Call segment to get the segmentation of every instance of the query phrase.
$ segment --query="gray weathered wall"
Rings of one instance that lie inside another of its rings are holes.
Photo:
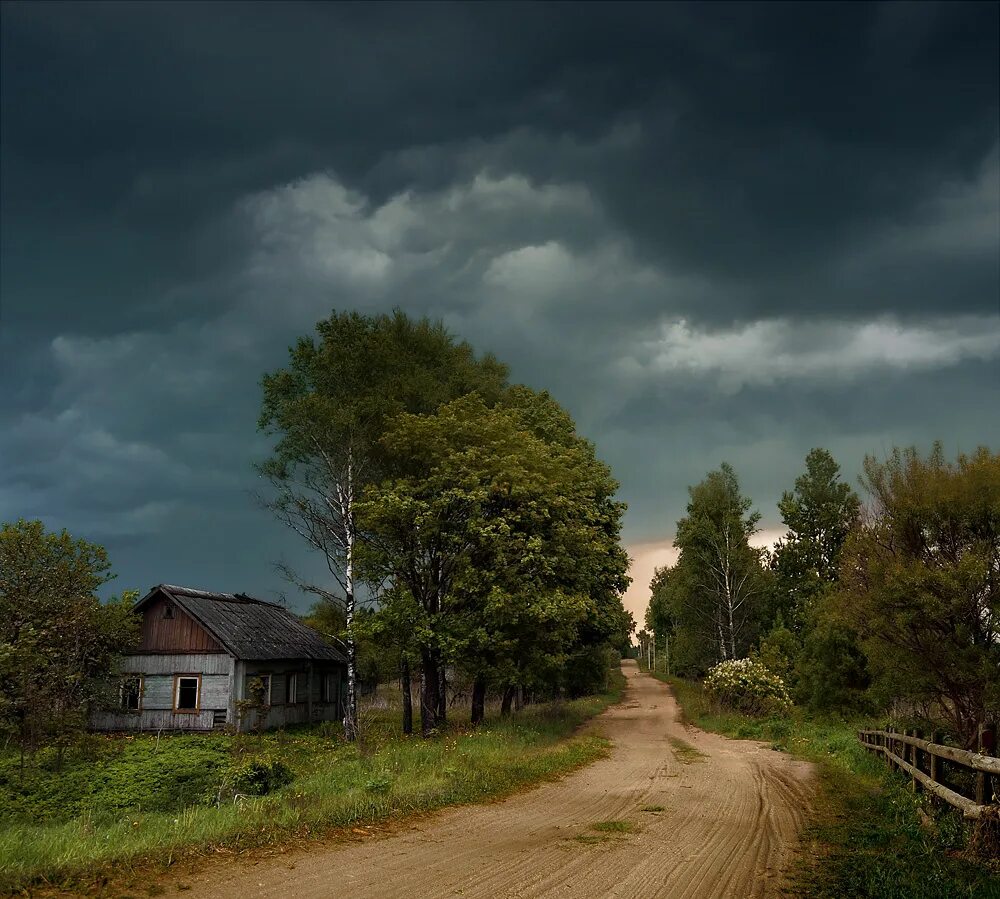
[[[264,728],[274,728],[314,721],[339,721],[342,716],[342,666],[325,664],[310,667],[308,663],[296,661],[242,662],[218,653],[179,654],[139,654],[126,657],[122,667],[123,671],[143,675],[142,711],[138,712],[98,711],[91,715],[91,726],[98,730],[211,730],[216,724],[216,712],[225,712],[225,723],[248,731],[257,725],[254,713],[240,715],[238,703],[248,695],[247,682],[261,673],[272,676],[272,704],[263,723]],[[199,713],[173,712],[174,675],[200,674],[202,678]],[[322,703],[322,678],[328,670],[338,675],[332,702]],[[285,703],[287,674],[298,672],[298,695],[301,701],[291,704]]]

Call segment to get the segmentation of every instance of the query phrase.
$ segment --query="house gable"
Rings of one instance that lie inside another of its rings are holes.
[[[205,628],[169,597],[161,592],[143,605],[142,614],[141,643],[136,651],[140,653],[222,653],[226,650]]]

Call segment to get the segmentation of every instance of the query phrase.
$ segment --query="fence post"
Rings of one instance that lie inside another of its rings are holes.
[[[939,782],[939,758],[933,750],[931,750],[930,757],[930,768],[929,775],[932,781]],[[930,736],[931,743],[936,744],[940,743],[940,734],[938,730],[933,730]]]
[[[911,744],[904,743],[904,759],[910,763],[915,768],[917,768],[916,747]],[[918,784],[917,779],[913,774],[911,778],[910,786],[911,792],[916,793]],[[915,736],[915,730],[911,728],[906,730],[905,735],[909,737]]]
[[[987,773],[981,771],[976,773],[975,792],[975,800],[977,804],[984,805],[992,798],[991,779]],[[983,722],[978,728],[977,750],[980,754],[992,755],[995,745],[995,732]]]

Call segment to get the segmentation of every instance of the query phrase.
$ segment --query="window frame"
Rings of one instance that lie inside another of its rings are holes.
[[[321,701],[325,704],[334,704],[338,702],[339,698],[337,686],[339,686],[339,672],[335,671],[327,671],[323,673],[322,693],[322,697]]]
[[[119,711],[125,714],[137,714],[143,712],[144,682],[144,674],[134,674],[130,673],[122,676],[119,688]],[[131,708],[124,705],[125,697],[126,681],[137,681],[137,704],[135,708]]]
[[[248,673],[246,676],[246,684],[245,691],[247,694],[247,698],[249,698],[249,685],[252,680],[266,681],[266,689],[263,704],[269,707],[272,707],[272,687],[273,681],[271,672],[265,672],[261,673]]]
[[[285,679],[285,704],[290,705],[296,705],[299,701],[298,676],[299,672],[286,672]]]
[[[201,673],[179,673],[174,675],[173,694],[173,710],[174,714],[199,714],[201,710],[202,688],[202,677]],[[180,697],[180,684],[182,679],[195,679],[197,683],[196,687],[195,708],[178,708]]]

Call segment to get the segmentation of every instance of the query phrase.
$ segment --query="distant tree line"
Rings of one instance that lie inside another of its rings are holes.
[[[628,560],[619,540],[624,505],[614,500],[618,485],[566,411],[546,393],[509,383],[506,365],[454,339],[440,323],[412,320],[399,311],[391,315],[332,314],[291,348],[287,367],[264,376],[260,428],[276,438],[274,452],[258,469],[273,487],[263,502],[323,558],[330,580],[318,582],[286,567],[286,576],[319,599],[311,620],[339,634],[349,657],[346,726],[349,737],[357,732],[358,645],[377,648],[376,657],[392,656],[403,684],[403,729],[413,728],[410,682],[419,678],[419,722],[425,736],[447,721],[448,672],[468,682],[473,723],[481,722],[488,690],[500,695],[505,713],[524,696],[590,692],[604,686],[611,660],[635,626],[620,599],[628,583]],[[373,610],[360,609],[360,595],[371,598]]]
[[[828,451],[814,448],[806,457],[805,470],[778,504],[787,533],[770,551],[750,546],[760,517],[742,493],[734,470],[726,463],[692,488],[686,516],[678,523],[675,545],[681,552],[677,564],[655,571],[646,622],[664,651],[669,643],[672,668],[681,675],[702,676],[713,663],[752,655],[786,680],[799,704],[822,710],[882,712],[943,724],[963,745],[973,745],[978,723],[997,720],[1000,708],[1000,455],[983,447],[950,463],[937,444],[925,458],[914,448],[894,450],[885,460],[866,457],[861,483],[869,497],[865,504],[841,478],[838,465]]]

